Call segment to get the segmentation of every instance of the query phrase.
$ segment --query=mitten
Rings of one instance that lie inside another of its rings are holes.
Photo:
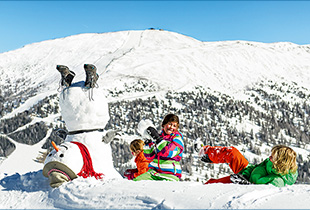
[[[147,145],[153,142],[151,139],[146,139],[144,142],[145,145]]]
[[[135,177],[134,178],[134,173],[138,172],[138,169],[128,169],[124,172],[124,176],[129,180],[133,180]]]
[[[125,177],[129,180],[133,180],[135,178],[133,173],[129,174],[124,174]]]
[[[236,184],[247,185],[252,184],[241,174],[232,174],[230,177],[231,182]]]
[[[209,157],[208,154],[204,154],[201,158],[201,161],[208,163],[212,163],[212,162]]]
[[[137,173],[138,171],[138,169],[136,168],[134,169],[128,169],[124,172],[124,176],[126,174]]]
[[[155,128],[150,126],[150,127],[147,128],[147,132],[156,142],[156,144],[159,144],[162,139]]]
[[[206,155],[207,148],[209,147],[205,146],[207,147],[201,147],[199,151],[198,157],[202,158],[200,160],[207,163],[212,163],[212,162],[209,157],[207,153]]]

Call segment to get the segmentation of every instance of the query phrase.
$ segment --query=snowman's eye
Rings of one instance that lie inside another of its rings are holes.
[[[67,151],[68,149],[68,147],[64,145],[59,145],[65,148]]]
[[[51,152],[48,156],[50,156],[48,157],[52,156],[52,154]]]
[[[64,157],[64,154],[60,154],[60,157]]]

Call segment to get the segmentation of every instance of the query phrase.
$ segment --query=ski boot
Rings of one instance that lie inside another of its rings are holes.
[[[84,69],[86,73],[85,87],[87,88],[87,89],[96,87],[98,78],[99,78],[99,76],[96,72],[96,70],[97,70],[95,66],[91,64],[84,64]]]
[[[72,71],[70,71],[68,67],[63,65],[57,65],[56,68],[61,74],[61,86],[69,87],[70,86],[75,75],[76,74]]]

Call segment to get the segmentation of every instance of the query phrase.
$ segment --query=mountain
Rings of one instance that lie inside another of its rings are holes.
[[[271,208],[306,208],[310,180],[309,143],[310,83],[310,45],[298,45],[291,43],[263,43],[242,41],[202,42],[174,32],[153,30],[127,31],[99,34],[84,34],[27,45],[20,49],[0,54],[0,154],[1,158],[0,162],[0,198],[3,208],[104,208],[202,208]],[[155,194],[158,184],[145,182],[136,185],[125,180],[120,183],[113,181],[104,183],[89,179],[80,179],[54,190],[49,188],[46,178],[42,176],[41,154],[50,149],[50,140],[60,143],[64,140],[54,133],[57,128],[66,128],[59,111],[58,96],[60,75],[55,68],[57,64],[66,65],[77,74],[73,82],[86,80],[83,66],[86,62],[96,65],[100,76],[98,82],[99,88],[105,91],[108,100],[111,119],[106,129],[120,130],[120,136],[111,143],[115,168],[121,173],[126,169],[134,166],[133,158],[129,151],[128,142],[139,137],[135,129],[139,121],[146,118],[159,125],[165,114],[172,112],[178,114],[181,120],[181,130],[185,137],[185,152],[182,160],[183,176],[181,183],[160,183],[159,185],[168,185],[171,192]],[[276,144],[290,145],[298,154],[299,175],[297,185],[279,189],[272,186],[227,186],[220,184],[209,186],[200,185],[212,177],[221,177],[232,173],[227,165],[218,165],[204,164],[199,161],[191,143],[197,139],[203,140],[204,144],[217,145],[232,145],[238,148],[251,163],[257,163],[269,156],[271,147]],[[304,201],[290,204],[287,198],[293,196]],[[22,194],[28,198],[26,204],[17,202]],[[180,192],[184,192],[184,202],[180,202],[172,197],[183,198]],[[147,194],[143,191],[144,187],[150,188],[152,192]],[[7,190],[16,200],[10,200],[7,196]],[[96,199],[92,202],[87,203],[90,195]],[[210,192],[218,194],[218,200],[214,198]],[[112,202],[119,198],[124,204]],[[105,191],[116,186],[120,186],[106,193]],[[85,190],[82,193],[78,185],[83,186]],[[188,195],[192,200],[186,203]],[[125,192],[129,191],[123,195],[118,191]]]
[[[268,44],[255,42],[237,41],[215,42],[202,42],[189,37],[172,32],[151,30],[143,31],[127,31],[99,34],[83,34],[28,45],[20,49],[0,54],[1,87],[11,84],[18,90],[12,91],[16,94],[26,88],[32,88],[41,93],[49,90],[55,92],[58,85],[59,75],[55,68],[58,63],[66,65],[77,74],[75,81],[84,79],[83,63],[91,63],[96,65],[100,76],[99,84],[101,88],[122,90],[124,83],[134,86],[137,80],[144,81],[156,90],[183,90],[189,87],[200,85],[220,92],[240,94],[240,90],[263,80],[282,80],[288,83],[295,82],[300,86],[309,88],[309,67],[310,45],[298,45],[291,43],[276,43]],[[171,86],[171,82],[176,83]]]

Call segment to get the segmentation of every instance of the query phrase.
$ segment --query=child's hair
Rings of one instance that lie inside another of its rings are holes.
[[[165,127],[163,126],[170,122],[176,122],[179,128],[179,117],[177,115],[173,114],[169,114],[167,115],[166,115],[162,123],[162,127]]]
[[[145,145],[143,140],[139,139],[137,139],[133,140],[130,144],[130,148],[131,152],[136,152],[137,150],[141,150],[142,152],[144,145]]]
[[[281,175],[285,175],[289,173],[290,172],[294,173],[296,172],[298,167],[296,161],[296,153],[294,150],[287,146],[281,145],[277,145],[272,148],[271,152],[273,159],[273,166]]]

